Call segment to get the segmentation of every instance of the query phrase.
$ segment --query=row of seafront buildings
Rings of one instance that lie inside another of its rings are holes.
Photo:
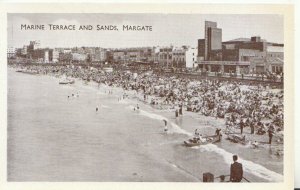
[[[32,63],[69,63],[92,62],[102,62],[106,61],[106,50],[102,48],[98,47],[85,47],[63,48],[40,48],[40,41],[30,41],[29,45],[25,45],[21,48],[17,48],[9,47],[7,51],[7,55],[8,59],[18,59],[28,61]]]
[[[240,38],[223,42],[222,39],[222,29],[217,27],[217,22],[205,21],[205,25],[204,38],[198,40],[198,47],[195,48],[187,46],[177,47],[172,46],[162,47],[158,46],[154,47],[143,47],[115,49],[107,49],[99,47],[85,47],[63,48],[40,48],[40,41],[31,41],[29,45],[25,45],[21,48],[8,48],[7,55],[9,59],[22,59],[37,63],[117,63],[121,64],[132,63],[144,63],[158,65],[168,68],[193,68],[211,72],[232,73],[241,74],[269,72],[274,73],[283,73],[284,48],[283,44],[272,43],[262,39],[258,36],[254,36],[250,38]]]
[[[48,48],[40,48],[40,41],[30,41],[30,45],[25,45],[21,48],[13,48],[9,47],[7,51],[7,57],[10,59],[20,58],[28,60],[35,63],[88,63],[86,62],[95,63],[103,63],[107,62],[112,63],[117,63],[121,64],[126,63],[138,63],[159,64],[164,65],[167,67],[179,67],[183,68],[190,67],[196,67],[195,63],[197,62],[197,48],[193,48],[185,46],[181,47],[175,47],[171,46],[167,47],[141,47],[133,48],[111,49],[106,49],[99,47],[85,47],[63,48],[56,48],[52,49]]]

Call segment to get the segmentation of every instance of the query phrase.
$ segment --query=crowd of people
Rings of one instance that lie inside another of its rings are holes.
[[[207,116],[225,119],[226,132],[233,133],[239,130],[242,135],[245,127],[249,127],[251,134],[263,135],[268,134],[271,140],[268,142],[271,143],[273,135],[283,131],[283,121],[284,117],[283,110],[283,89],[274,89],[270,86],[260,84],[242,83],[238,81],[227,81],[203,79],[192,79],[187,77],[183,78],[160,72],[154,72],[150,70],[139,72],[127,70],[114,69],[112,72],[106,72],[100,68],[73,66],[56,66],[34,65],[28,65],[21,68],[27,70],[36,71],[42,74],[50,74],[56,76],[63,76],[78,78],[87,81],[94,81],[100,84],[102,83],[109,86],[120,87],[125,90],[130,90],[134,91],[139,95],[140,99],[160,109],[170,109],[174,111],[177,118],[184,110],[198,113]],[[13,66],[20,68],[20,65]]]

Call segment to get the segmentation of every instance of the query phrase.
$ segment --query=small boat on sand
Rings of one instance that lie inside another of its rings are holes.
[[[247,142],[245,136],[244,134],[244,136],[236,134],[229,134],[227,137],[227,139],[231,141],[232,142],[236,143],[245,144],[243,145],[247,144]]]
[[[214,143],[220,142],[222,137],[221,133],[220,135],[215,135],[203,137],[199,137],[197,136],[187,140],[188,141],[184,141],[184,145],[190,147],[196,146],[209,144]]]

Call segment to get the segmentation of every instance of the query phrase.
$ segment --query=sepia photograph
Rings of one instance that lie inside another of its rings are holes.
[[[285,135],[284,89],[285,63],[284,15],[279,14],[213,14],[109,13],[7,13],[7,182],[150,182],[279,183],[284,183]]]

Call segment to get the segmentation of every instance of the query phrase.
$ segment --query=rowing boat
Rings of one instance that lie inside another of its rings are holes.
[[[209,144],[216,143],[221,141],[222,135],[213,135],[211,136],[201,137],[202,140],[201,141],[199,137],[194,137],[190,139],[189,139],[186,141],[184,141],[184,145],[190,147],[204,145]]]

